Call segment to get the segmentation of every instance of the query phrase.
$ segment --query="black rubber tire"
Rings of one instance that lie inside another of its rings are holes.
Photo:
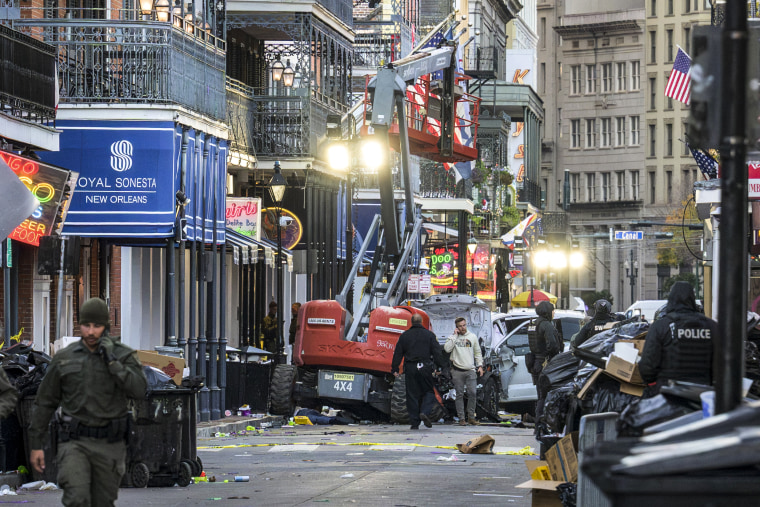
[[[195,465],[194,472],[194,477],[199,477],[203,471],[203,464],[201,458],[196,456],[196,458],[194,461]],[[190,462],[193,463],[193,461]]]
[[[131,483],[132,487],[139,488],[146,488],[150,480],[151,475],[147,465],[141,462],[133,464],[130,474]]]
[[[272,378],[270,390],[270,414],[290,417],[294,413],[296,404],[293,395],[297,370],[295,365],[278,364],[275,368]]]
[[[189,461],[183,460],[179,465],[177,480],[177,484],[181,487],[185,487],[189,486],[192,480],[192,469],[191,465]]]
[[[490,414],[498,415],[499,405],[499,394],[497,388],[495,379],[489,378],[483,387],[483,394],[482,401],[479,401],[476,412],[477,419],[482,419],[486,418],[493,419]]]
[[[405,376],[403,374],[396,378],[393,384],[391,402],[390,413],[392,422],[398,424],[409,424],[409,416],[406,401],[406,387]]]

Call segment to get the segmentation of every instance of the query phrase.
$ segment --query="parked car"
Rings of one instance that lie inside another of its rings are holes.
[[[629,306],[625,313],[625,318],[630,319],[636,315],[640,315],[649,322],[653,322],[655,320],[655,316],[658,311],[667,304],[668,300],[640,300]]]
[[[531,402],[537,400],[537,391],[525,363],[525,355],[530,351],[527,330],[530,323],[537,317],[533,308],[505,314],[500,314],[494,317],[492,334],[493,339],[485,357],[485,362],[500,372],[501,381],[500,404],[508,406],[514,403]],[[569,310],[555,310],[554,322],[562,337],[565,351],[569,349],[570,338],[580,330],[585,316],[585,312]]]

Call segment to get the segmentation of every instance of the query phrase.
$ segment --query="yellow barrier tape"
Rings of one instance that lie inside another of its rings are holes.
[[[405,446],[456,450],[456,446],[430,445],[411,443],[382,443],[360,442],[347,443],[333,442],[317,442],[313,443],[305,442],[284,443],[239,444],[207,446],[198,446],[197,449],[219,449],[240,448],[269,447],[295,445],[314,445],[327,446],[331,445],[338,446]],[[530,449],[530,446],[524,449]],[[513,454],[514,452],[509,452]]]

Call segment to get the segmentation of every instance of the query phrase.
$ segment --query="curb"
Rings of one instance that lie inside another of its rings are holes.
[[[233,421],[225,423],[221,421],[209,426],[198,427],[196,433],[197,438],[208,438],[213,437],[215,433],[228,433],[244,431],[248,426],[252,426],[258,429],[264,427],[278,427],[285,424],[285,419],[281,416],[266,416],[261,418],[249,419]]]

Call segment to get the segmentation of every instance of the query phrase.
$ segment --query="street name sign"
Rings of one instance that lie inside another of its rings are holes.
[[[643,240],[643,231],[614,231],[614,240]]]

